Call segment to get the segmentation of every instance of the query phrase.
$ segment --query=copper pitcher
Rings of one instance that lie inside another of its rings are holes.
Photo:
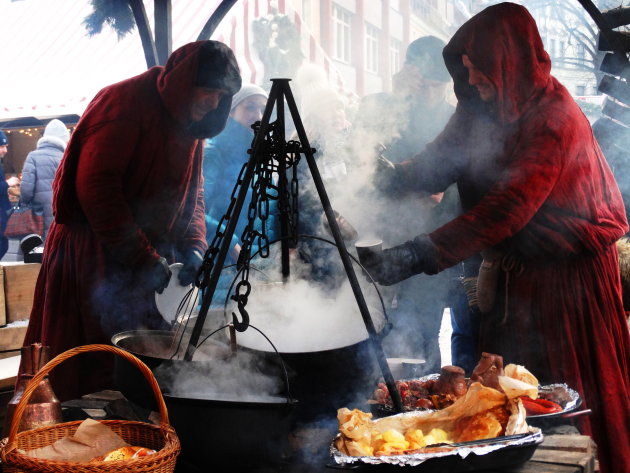
[[[53,390],[47,375],[41,381],[31,396],[21,419],[18,432],[44,426],[62,423],[62,412],[60,402]],[[7,406],[4,428],[3,432],[6,437],[9,432],[13,415],[26,387],[35,374],[50,360],[49,347],[44,346],[40,343],[36,343],[21,348],[21,355],[19,375],[14,394]]]

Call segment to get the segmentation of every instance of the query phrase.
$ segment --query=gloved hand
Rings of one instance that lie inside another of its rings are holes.
[[[376,160],[373,181],[376,188],[382,192],[388,194],[398,194],[398,172],[395,164],[391,161],[381,154],[379,154]]]
[[[198,271],[203,261],[203,256],[199,251],[190,249],[185,252],[182,262],[183,266],[180,271],[178,277],[179,282],[182,286],[186,286],[194,282]]]
[[[335,215],[335,219],[339,228],[343,240],[352,242],[358,238],[358,233],[354,227],[341,215],[337,211],[333,211]],[[326,232],[330,235],[332,234],[325,212],[322,212],[320,219],[320,221]]]
[[[363,264],[373,278],[382,285],[389,286],[397,283],[419,273],[436,274],[439,270],[435,248],[428,235],[420,235],[411,240],[398,246],[383,250],[381,253],[375,253],[365,260]]]
[[[161,294],[168,285],[170,278],[172,273],[170,269],[167,261],[164,257],[160,257],[158,261],[152,267],[149,272],[149,279],[151,287],[158,293]]]

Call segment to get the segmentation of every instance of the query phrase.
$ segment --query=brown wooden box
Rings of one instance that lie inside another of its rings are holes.
[[[41,263],[6,262],[0,265],[1,278],[3,289],[0,296],[0,301],[5,303],[0,305],[0,322],[2,322],[2,317],[1,312],[4,310],[6,320],[5,323],[9,324],[16,321],[29,319],[32,306],[35,286]]]
[[[595,456],[596,452],[596,447],[590,436],[576,435],[546,435],[542,444],[538,446],[532,458],[527,462],[521,465],[505,469],[501,469],[500,473],[597,473]],[[499,473],[499,470],[491,470],[486,473]]]

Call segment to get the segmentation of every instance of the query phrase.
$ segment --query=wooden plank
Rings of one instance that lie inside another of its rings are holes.
[[[608,95],[626,104],[630,104],[630,85],[626,82],[609,75],[605,75],[600,82],[598,88],[599,91]]]
[[[491,470],[483,473],[557,473],[584,473],[579,469],[581,467],[564,465],[548,464],[535,463],[530,460],[523,465],[499,470]]]
[[[583,435],[550,435],[545,437],[544,443],[540,446],[546,450],[561,450],[571,452],[583,452],[591,455],[594,451],[594,443],[591,437]]]
[[[602,110],[602,114],[614,119],[624,124],[625,125],[630,126],[630,107],[619,103],[609,98],[606,98],[604,106]]]
[[[28,319],[32,308],[35,286],[41,263],[30,263],[16,262],[14,263],[3,263],[3,270],[4,292],[7,323]]]
[[[609,31],[610,37],[615,43],[619,47],[624,51],[630,51],[630,34],[626,32],[618,31]],[[598,40],[598,50],[603,51],[613,51],[614,47],[606,36],[600,33]]]
[[[22,347],[28,324],[26,321],[10,324],[0,329],[0,351],[6,351],[19,349]]]
[[[591,454],[587,454],[584,452],[571,452],[556,450],[537,449],[530,461],[535,462],[549,464],[556,464],[572,466],[579,466],[584,473],[592,473],[594,470],[594,456]]]
[[[13,388],[17,379],[17,375],[19,367],[21,356],[20,355],[0,360],[0,390],[7,390]]]
[[[16,349],[5,351],[1,351],[0,354],[0,360],[1,360],[15,356],[20,356],[21,352],[20,348],[16,348]]]
[[[630,74],[630,64],[626,56],[616,53],[607,53],[604,57],[600,66],[600,71],[605,73],[622,77],[627,78]]]
[[[593,131],[598,142],[604,151],[605,153],[611,145],[617,145],[624,149],[628,149],[626,144],[630,138],[630,129],[620,123],[615,122],[610,118],[602,115],[593,125]]]

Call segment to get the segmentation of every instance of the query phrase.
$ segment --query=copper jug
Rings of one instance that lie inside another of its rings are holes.
[[[37,387],[33,392],[24,411],[18,428],[18,432],[44,426],[62,423],[62,412],[60,402],[53,390],[48,377],[42,379]],[[4,428],[4,436],[8,436],[14,412],[29,382],[33,377],[49,360],[49,347],[44,346],[40,343],[36,343],[21,348],[21,355],[19,375],[14,394],[7,406]]]

